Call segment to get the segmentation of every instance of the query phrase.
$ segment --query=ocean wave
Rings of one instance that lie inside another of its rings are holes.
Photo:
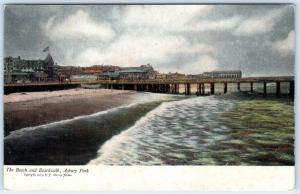
[[[93,114],[77,116],[72,118],[53,122],[37,126],[31,127],[27,127],[16,130],[15,131],[11,131],[9,135],[8,135],[3,139],[8,139],[22,136],[24,133],[35,130],[40,129],[44,129],[54,127],[58,125],[63,125],[77,120],[86,119],[99,116],[105,114],[110,114],[117,111],[121,111],[123,109],[127,109],[134,106],[145,103],[160,101],[165,97],[170,97],[170,95],[164,94],[150,94],[150,93],[142,96],[135,102],[127,105],[116,107],[106,110],[97,112]]]
[[[174,146],[179,148],[188,149],[197,148],[197,141],[199,140],[200,134],[205,135],[205,133],[199,133],[199,130],[203,130],[215,117],[215,113],[218,112],[217,109],[221,112],[229,108],[233,104],[229,103],[224,107],[225,102],[212,96],[208,97],[203,97],[191,98],[178,101],[165,102],[153,110],[148,113],[128,129],[110,139],[102,145],[98,152],[98,157],[88,163],[91,165],[99,165],[103,164],[112,165],[122,165],[126,164],[135,165],[153,165],[160,161],[168,162],[163,160],[161,152],[171,153],[174,152]],[[178,151],[172,155],[176,156],[182,155]],[[223,109],[218,106],[223,103]],[[213,131],[208,134],[212,135]]]
[[[80,116],[75,118],[35,127],[25,128],[13,132],[4,139],[5,164],[62,164],[86,164],[90,159],[94,158],[100,145],[113,136],[132,126],[138,119],[154,108],[160,105],[163,100],[173,100],[171,99],[163,99],[160,97],[154,97],[128,105],[103,111],[90,115]]]
[[[168,95],[158,95],[163,98],[156,100],[145,99],[142,103],[121,107],[74,119],[57,123],[41,126],[8,136],[4,142],[5,164],[56,165],[81,165],[85,164],[92,165],[292,165],[294,160],[293,153],[294,130],[293,111],[293,103],[282,100],[255,98],[245,96],[237,97],[235,93],[231,95],[198,97],[188,97],[180,96],[173,98]]]

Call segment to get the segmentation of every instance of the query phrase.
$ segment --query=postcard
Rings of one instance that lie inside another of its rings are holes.
[[[4,60],[3,64],[4,96],[4,189],[16,191],[206,191],[230,191],[235,190],[254,191],[282,191],[293,190],[295,186],[295,114],[294,110],[295,80],[295,7],[291,4],[170,4],[163,5],[87,4],[80,5],[64,4],[60,5],[8,4],[4,10]]]

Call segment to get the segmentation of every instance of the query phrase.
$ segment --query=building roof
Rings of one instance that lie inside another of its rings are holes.
[[[153,68],[153,67],[149,65],[141,65],[143,66],[135,67],[123,67],[118,71],[123,72],[129,73],[134,72],[140,72],[138,73],[146,72],[154,69]]]
[[[148,71],[146,70],[144,70],[132,68],[133,69],[125,69],[117,71],[120,73],[143,73]]]
[[[112,72],[104,72],[99,75],[105,76],[114,77],[118,77],[119,76],[119,72],[116,71]]]
[[[208,72],[204,72],[205,74],[210,73],[241,73],[241,70],[230,70],[226,71],[227,70],[223,71],[214,71]]]
[[[44,62],[48,65],[52,65],[53,67],[54,61],[51,55],[49,54],[48,54],[45,59]]]
[[[138,67],[124,67],[117,69],[109,71],[105,71],[105,72],[99,74],[99,75],[106,76],[113,78],[116,78],[121,75],[133,73],[146,73],[150,71],[153,71],[153,67],[149,65],[142,65]]]

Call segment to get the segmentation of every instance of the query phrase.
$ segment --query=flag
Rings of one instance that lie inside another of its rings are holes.
[[[50,50],[50,47],[48,46],[42,50],[44,51],[42,52],[46,52]]]

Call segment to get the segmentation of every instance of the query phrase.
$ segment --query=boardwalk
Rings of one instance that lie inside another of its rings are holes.
[[[9,93],[19,91],[25,91],[44,88],[47,89],[60,89],[76,87],[80,86],[82,84],[101,84],[104,88],[109,89],[116,89],[131,90],[152,92],[161,93],[179,94],[179,87],[184,86],[185,90],[184,94],[191,95],[191,85],[196,83],[197,87],[197,95],[205,95],[205,84],[210,84],[210,89],[209,94],[214,95],[215,93],[215,84],[223,84],[224,93],[227,93],[228,89],[228,84],[232,83],[236,84],[237,90],[240,90],[240,83],[249,84],[250,91],[248,92],[253,92],[253,83],[263,83],[263,94],[267,96],[267,83],[276,83],[276,95],[279,96],[281,95],[280,87],[281,83],[289,83],[289,96],[294,98],[294,90],[295,86],[294,81],[294,76],[277,76],[275,77],[249,77],[230,79],[211,78],[203,79],[183,79],[179,80],[167,79],[156,79],[134,80],[95,80],[91,81],[71,82],[57,83],[59,82],[43,82],[20,84],[5,84],[4,89],[5,93]]]

